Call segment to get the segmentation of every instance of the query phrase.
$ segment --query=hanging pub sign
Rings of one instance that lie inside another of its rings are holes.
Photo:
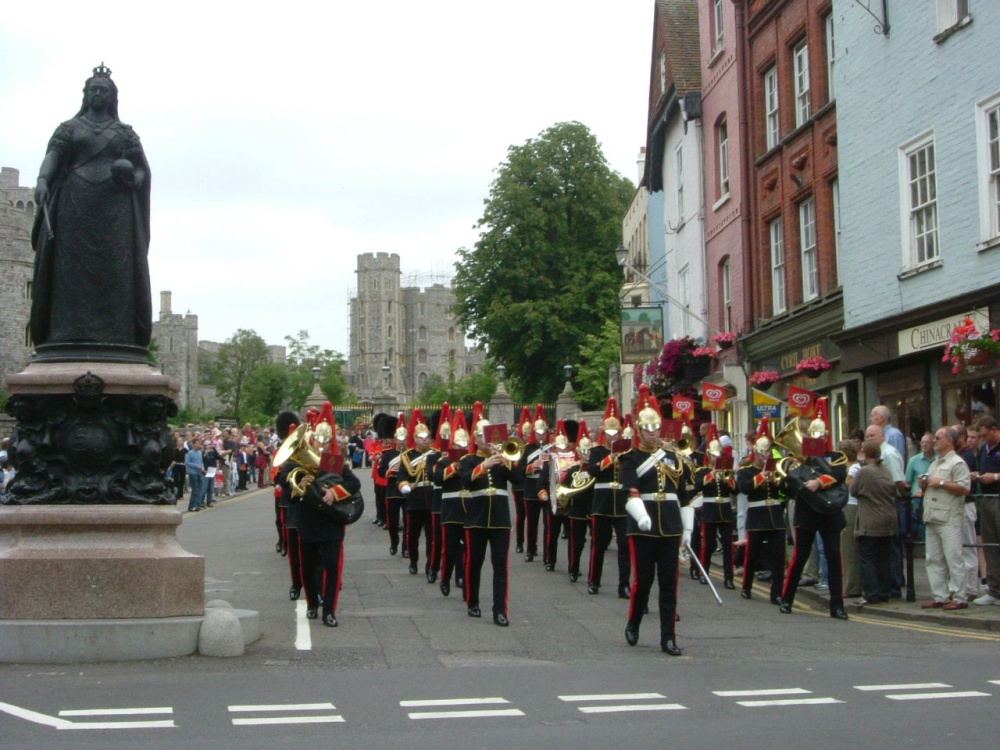
[[[664,344],[664,332],[663,309],[657,306],[624,308],[621,311],[621,360],[623,364],[640,364],[660,355]]]
[[[727,396],[727,390],[725,386],[709,383],[702,383],[702,408],[711,411],[719,411],[724,410]]]
[[[815,414],[817,396],[816,392],[790,384],[788,388],[788,407],[790,416],[812,418]]]

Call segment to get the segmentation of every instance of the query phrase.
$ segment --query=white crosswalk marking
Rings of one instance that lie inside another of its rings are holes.
[[[854,686],[858,691],[884,692],[887,699],[897,701],[929,700],[976,697],[990,697],[991,694],[978,691],[953,691],[941,692],[940,688],[951,688],[952,685],[944,683],[910,683],[906,684],[866,685]],[[937,690],[937,692],[897,692],[900,691],[927,691],[929,690]]]
[[[525,716],[520,709],[478,709],[476,710],[464,710],[409,712],[407,717],[413,720],[449,719],[462,718],[479,718]],[[406,700],[399,702],[400,706],[406,708],[437,708],[467,706],[498,705],[509,704],[509,701],[501,697],[488,697],[484,698],[465,698]]]
[[[686,710],[685,706],[675,703],[624,703],[618,705],[579,706],[578,711],[585,714],[594,714],[628,712],[644,712],[674,710]],[[563,702],[604,702],[654,700],[665,700],[666,696],[659,693],[622,693],[614,694],[575,695],[558,696]]]
[[[818,705],[842,703],[842,701],[829,697],[813,697],[807,698],[750,700],[737,701],[738,705],[746,707],[766,707],[804,705]],[[811,695],[812,691],[800,688],[776,688],[772,689],[760,689],[713,691],[714,694],[720,697],[754,697],[792,695]]]
[[[340,714],[319,714],[315,715],[261,716],[245,718],[230,718],[233,726],[290,725],[295,724],[344,723],[345,719]],[[283,704],[229,705],[228,710],[231,714],[248,713],[273,713],[304,711],[336,711],[335,705],[328,702],[323,703]]]
[[[177,726],[173,720],[109,721],[101,722],[79,722],[44,714],[10,704],[0,702],[0,711],[27,721],[61,730],[112,729],[126,729],[173,728]],[[86,709],[61,711],[60,716],[106,716],[123,715],[172,714],[172,709],[166,708],[140,709],[136,708],[124,709]]]

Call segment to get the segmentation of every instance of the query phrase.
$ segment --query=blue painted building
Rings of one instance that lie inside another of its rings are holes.
[[[888,0],[888,18],[882,18],[882,4],[834,0],[832,10],[836,31],[835,81],[838,128],[835,136],[839,157],[838,261],[844,301],[844,331],[833,338],[841,350],[841,369],[863,375],[857,418],[865,424],[869,408],[882,402],[894,411],[894,419],[911,441],[943,424],[970,423],[981,413],[996,413],[997,365],[954,373],[941,356],[954,324],[971,315],[982,329],[1000,327],[1000,78],[1000,51],[996,31],[1000,24],[1000,3],[987,0],[944,0],[917,2]]]

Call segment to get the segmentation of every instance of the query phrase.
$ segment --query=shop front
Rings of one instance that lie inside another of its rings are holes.
[[[996,413],[997,364],[995,358],[985,357],[980,363],[956,367],[942,358],[953,330],[969,317],[980,331],[989,331],[998,324],[1000,307],[988,304],[960,306],[954,299],[934,306],[883,321],[879,325],[849,330],[834,337],[841,349],[841,367],[847,372],[856,372],[862,375],[863,391],[860,397],[867,411],[879,403],[888,406],[893,413],[893,423],[902,430],[908,441],[908,456],[919,450],[920,436],[943,425],[972,425],[979,416]]]
[[[790,386],[797,386],[814,392],[828,399],[832,434],[835,444],[846,437],[852,428],[865,425],[859,407],[859,375],[844,369],[841,350],[833,338],[843,329],[843,313],[842,298],[838,293],[819,304],[800,310],[770,326],[764,326],[739,341],[752,377],[754,372],[776,373],[776,381],[766,387],[766,393],[787,405]],[[829,368],[821,371],[809,370],[805,365],[819,361]],[[787,409],[783,409],[782,416],[787,417]]]

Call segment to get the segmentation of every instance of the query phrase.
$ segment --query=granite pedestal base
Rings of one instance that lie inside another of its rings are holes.
[[[175,536],[182,514],[172,506],[69,505],[0,506],[0,620],[31,620],[157,618],[202,615],[204,610],[204,558],[183,550]]]

